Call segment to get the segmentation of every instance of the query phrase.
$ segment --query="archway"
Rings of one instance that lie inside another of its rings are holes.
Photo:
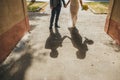
[[[27,12],[26,9],[26,1],[24,0],[16,0],[18,1],[14,0],[11,1],[7,0],[1,0],[0,5],[1,14],[0,17],[0,62],[2,61],[8,56],[11,51],[22,37],[29,29],[28,20],[28,15],[25,13]],[[120,17],[119,13],[120,15],[120,10],[119,5],[120,1],[118,0],[110,0],[110,6],[109,11],[110,11],[107,18],[105,27],[105,31],[118,43],[120,44]],[[17,8],[16,6],[17,4]]]

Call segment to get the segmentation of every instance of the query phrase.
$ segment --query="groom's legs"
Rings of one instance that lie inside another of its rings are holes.
[[[61,6],[59,4],[56,8],[56,16],[55,23],[55,27],[59,27],[58,24],[59,17],[61,9]]]
[[[50,24],[50,28],[52,28],[54,20],[55,14],[56,9],[54,7],[51,12]]]

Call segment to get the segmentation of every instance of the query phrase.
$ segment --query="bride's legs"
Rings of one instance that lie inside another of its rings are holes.
[[[72,27],[75,27],[76,26],[77,18],[78,8],[75,6],[70,6],[71,17],[72,21]]]
[[[73,23],[72,27],[75,27],[76,25],[77,19],[77,15],[74,15],[73,13],[72,18],[72,25]]]

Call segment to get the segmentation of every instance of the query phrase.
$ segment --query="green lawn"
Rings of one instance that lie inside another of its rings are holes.
[[[88,3],[84,3],[88,5],[91,11],[97,14],[103,14],[108,13],[108,9],[109,3],[107,2],[86,2]]]
[[[45,6],[46,2],[27,2],[27,7],[28,11],[34,12],[39,11],[40,8],[45,7],[43,6],[44,4]]]

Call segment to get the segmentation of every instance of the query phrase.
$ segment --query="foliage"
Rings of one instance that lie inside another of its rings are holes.
[[[108,13],[108,9],[109,3],[107,2],[88,2],[85,4],[89,5],[90,9],[95,13]]]
[[[44,6],[45,2],[27,2],[27,7],[28,11],[35,12],[35,11],[39,11],[40,7],[41,9],[43,4]]]

